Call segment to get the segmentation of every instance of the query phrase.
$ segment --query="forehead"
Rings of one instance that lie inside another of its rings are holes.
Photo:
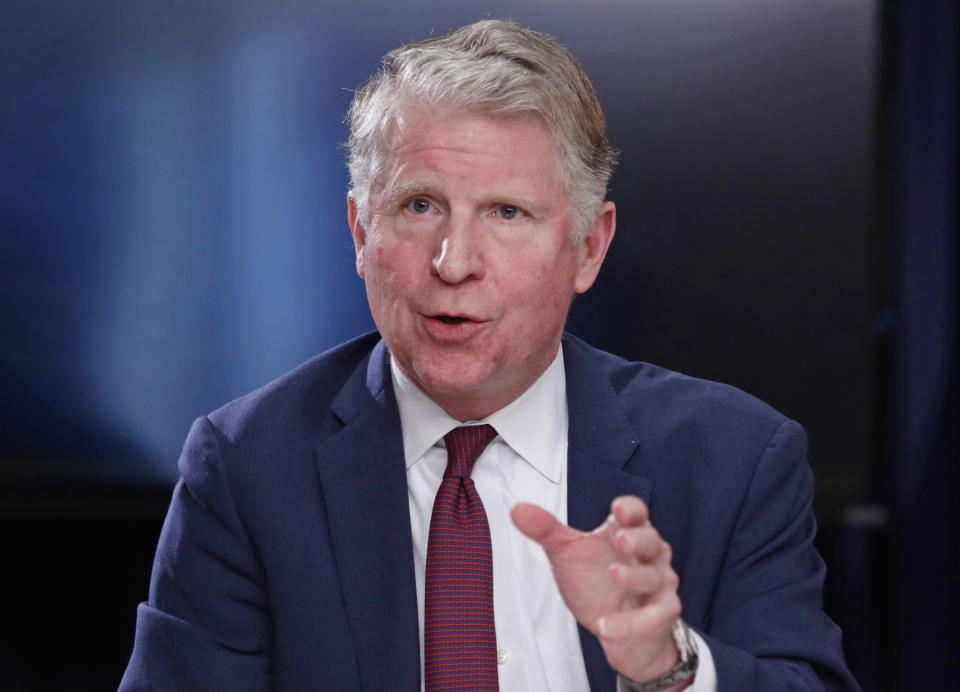
[[[388,189],[402,179],[442,174],[474,183],[505,181],[513,185],[522,184],[552,191],[560,185],[561,161],[560,150],[542,118],[533,114],[495,115],[409,109],[396,117],[392,125],[380,183]]]

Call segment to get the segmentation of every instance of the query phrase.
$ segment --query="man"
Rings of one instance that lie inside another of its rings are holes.
[[[594,90],[574,58],[552,40],[512,22],[487,21],[393,51],[351,106],[349,223],[377,332],[324,353],[281,379],[195,422],[180,460],[181,475],[159,545],[148,602],[140,606],[135,649],[120,689],[329,690],[501,689],[508,690],[704,690],[857,689],[843,665],[839,631],[820,610],[823,564],[812,547],[811,483],[802,428],[740,391],[602,354],[562,331],[571,298],[591,287],[615,232],[615,207],[604,198],[614,159]]]

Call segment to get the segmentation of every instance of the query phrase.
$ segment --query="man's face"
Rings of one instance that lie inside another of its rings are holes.
[[[585,242],[571,244],[573,209],[559,178],[560,153],[540,119],[531,116],[496,118],[479,115],[448,116],[420,113],[401,121],[392,154],[370,197],[370,224],[365,228],[359,222],[353,202],[349,199],[349,219],[356,247],[358,272],[365,280],[369,304],[375,323],[403,372],[444,409],[459,420],[480,419],[512,401],[535,381],[556,355],[572,294],[587,290],[596,276],[614,231],[614,206],[608,202]]]

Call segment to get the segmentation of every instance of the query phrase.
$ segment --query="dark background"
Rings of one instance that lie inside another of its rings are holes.
[[[353,90],[376,68],[381,54],[398,45],[484,17],[512,17],[557,37],[578,56],[597,87],[621,161],[609,194],[618,206],[618,235],[597,285],[574,304],[569,329],[608,351],[740,386],[806,425],[817,484],[820,547],[828,562],[827,611],[844,626],[848,662],[866,690],[943,689],[955,655],[957,560],[958,419],[956,163],[957,8],[954,2],[722,0],[567,2],[267,3],[182,1],[39,3],[16,0],[0,6],[0,547],[0,690],[94,690],[116,688],[132,643],[136,603],[146,597],[151,557],[174,480],[180,445],[192,419],[281,374],[317,352],[372,327],[345,222],[344,116]]]

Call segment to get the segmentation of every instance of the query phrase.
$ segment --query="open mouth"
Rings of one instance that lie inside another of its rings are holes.
[[[458,317],[443,315],[438,315],[434,318],[444,323],[453,325],[463,323],[461,322],[469,321],[468,318],[462,317]]]

